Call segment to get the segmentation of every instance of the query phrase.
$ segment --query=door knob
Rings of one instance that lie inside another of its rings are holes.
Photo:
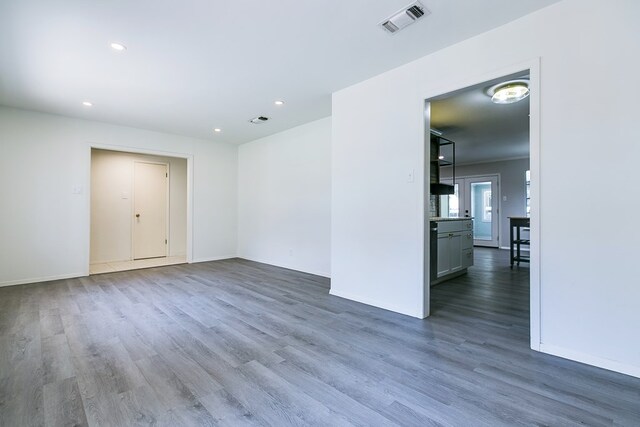
[[[135,217],[138,218],[140,217],[140,214],[136,214]]]

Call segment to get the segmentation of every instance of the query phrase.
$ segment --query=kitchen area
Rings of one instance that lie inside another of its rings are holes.
[[[458,216],[442,215],[443,211],[450,212],[449,207],[444,208],[442,196],[455,194],[455,142],[443,137],[441,132],[432,129],[430,135],[430,194],[429,207],[430,259],[430,285],[433,286],[464,274],[469,267],[473,266],[474,259],[473,252],[473,220],[466,211],[464,216]],[[445,167],[451,169],[451,183],[442,182],[440,170]]]

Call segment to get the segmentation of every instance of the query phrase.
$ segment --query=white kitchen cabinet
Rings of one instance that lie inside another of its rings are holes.
[[[473,253],[473,249],[462,250],[462,268],[465,269],[471,266],[473,266],[474,262]]]
[[[471,221],[468,221],[469,227],[464,229],[461,233],[461,237],[462,241],[461,246],[461,254],[462,260],[461,259],[462,269],[465,269],[473,265],[474,261],[473,254],[473,240],[474,242],[473,230]]]
[[[437,247],[437,269],[436,280],[445,279],[450,275],[458,275],[455,273],[463,273],[469,267],[473,265],[473,238],[472,219],[464,220],[451,220],[438,222]]]
[[[456,271],[460,270],[462,267],[462,258],[461,247],[462,235],[458,232],[450,232],[448,233],[439,233],[437,249],[438,269],[437,277],[439,278]]]

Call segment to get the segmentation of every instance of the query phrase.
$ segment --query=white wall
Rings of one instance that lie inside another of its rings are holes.
[[[637,284],[637,232],[632,215],[611,219],[610,206],[598,201],[605,195],[608,200],[625,200],[625,212],[639,212],[640,198],[629,196],[629,184],[637,181],[637,163],[640,156],[640,128],[637,124],[637,86],[625,87],[623,93],[608,88],[640,72],[640,58],[619,46],[639,46],[640,38],[635,17],[640,16],[640,1],[568,0],[333,94],[332,183],[332,293],[418,317],[424,314],[423,293],[423,187],[424,130],[422,108],[423,99],[486,80],[503,70],[540,58],[540,129],[540,154],[539,211],[540,229],[540,350],[638,376],[640,376],[640,342],[637,338],[637,327],[640,323],[640,288]],[[615,158],[615,168],[607,168],[607,179],[602,179],[602,166],[610,158]],[[410,170],[416,170],[416,180],[412,183],[405,178]],[[615,223],[616,232],[604,224]]]
[[[186,256],[187,242],[187,208],[188,198],[187,194],[188,180],[188,173],[187,160],[173,157],[167,157],[170,167],[169,200],[169,218],[170,222],[169,237],[169,256]]]
[[[203,140],[51,115],[0,107],[0,196],[3,202],[0,217],[0,285],[22,283],[88,274],[89,256],[89,218],[90,144],[115,147],[124,151],[146,150],[176,157],[180,155],[192,158],[193,247],[192,258],[196,261],[233,257],[236,253],[237,223],[237,147]]]
[[[331,167],[330,163],[331,141],[331,118],[325,118],[274,135],[241,145],[239,151],[238,194],[238,253],[240,257],[324,276],[330,276],[330,243]]]
[[[423,308],[422,273],[423,259],[422,223],[424,190],[420,171],[424,156],[422,140],[424,102],[420,102],[418,80],[413,68],[407,66],[333,94],[332,115],[332,173],[331,236],[332,294],[421,318]],[[408,177],[409,172],[415,174],[413,182]]]
[[[186,256],[187,210],[187,160],[179,158],[144,155],[116,151],[93,149],[91,161],[91,236],[90,263],[132,260],[132,225],[134,193],[134,161],[143,161],[169,164],[169,215],[168,256]]]
[[[500,185],[501,199],[506,196],[507,200],[500,200],[499,225],[499,245],[503,248],[509,248],[509,217],[515,216],[526,217],[526,184],[525,173],[529,168],[529,159],[516,159],[510,160],[462,165],[456,166],[456,177],[461,177],[496,174],[500,174]],[[443,168],[441,171],[443,178],[451,178],[451,168]]]

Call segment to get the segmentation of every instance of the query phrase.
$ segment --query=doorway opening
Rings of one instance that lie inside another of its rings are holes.
[[[91,148],[91,187],[90,274],[95,274],[185,263],[187,255],[187,159]]]
[[[425,176],[430,177],[425,190],[429,230],[428,256],[431,272],[425,291],[431,317],[472,323],[483,322],[486,330],[495,333],[505,332],[517,336],[518,341],[537,349],[539,342],[539,313],[534,312],[539,283],[532,289],[532,272],[538,266],[536,258],[533,268],[524,262],[512,267],[510,229],[513,218],[521,218],[529,226],[522,228],[521,242],[536,240],[530,214],[537,215],[537,210],[531,211],[531,187],[539,188],[530,179],[532,147],[531,96],[512,103],[500,104],[492,101],[489,91],[501,83],[511,81],[530,82],[532,69],[522,71],[508,74],[429,98],[426,104],[427,125],[425,150],[430,169]],[[529,260],[529,246],[521,246],[522,260]],[[465,258],[471,249],[471,260]],[[489,333],[485,339],[493,339]]]

